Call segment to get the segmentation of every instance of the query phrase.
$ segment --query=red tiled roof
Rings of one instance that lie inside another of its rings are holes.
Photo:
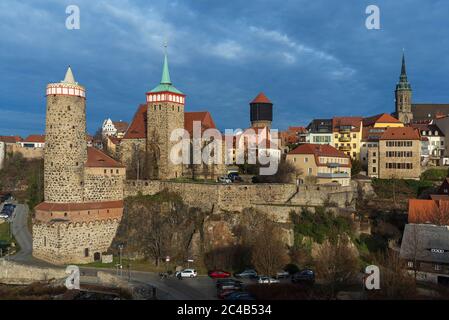
[[[391,128],[387,128],[380,138],[380,140],[420,140],[421,138],[419,131],[419,130],[415,129],[411,127],[401,127],[395,128],[389,127]]]
[[[427,223],[439,225],[449,225],[449,201],[443,200],[431,200],[413,199],[409,199],[408,220],[409,223]]]
[[[332,146],[326,144],[320,145],[322,144],[311,144],[307,143],[299,146],[288,153],[289,155],[302,154],[311,154],[315,156],[315,160],[317,165],[321,164],[318,159],[322,156],[323,157],[328,157],[351,158],[343,152],[337,149]],[[349,161],[347,167],[351,166]],[[341,165],[344,166],[346,165]]]
[[[0,140],[1,142],[10,143],[15,143],[19,142],[23,140],[20,136],[0,136]]]
[[[251,103],[267,103],[271,104],[272,102],[267,98],[263,92],[260,92],[253,100]]]
[[[117,201],[96,202],[86,203],[53,203],[43,202],[39,204],[35,207],[35,210],[52,211],[74,211],[93,210],[115,208],[121,208],[125,205],[122,199]]]
[[[376,123],[401,123],[400,121],[389,114],[385,113],[381,114],[380,114],[369,117],[363,119],[363,126],[372,126]]]
[[[113,136],[108,136],[108,138],[113,144],[118,145],[120,143],[121,139],[118,138]]]
[[[142,139],[146,138],[146,133],[147,109],[147,105],[145,104],[141,104],[138,108],[138,109],[132,121],[125,134],[123,139]]]
[[[124,167],[123,165],[118,162],[101,151],[93,147],[88,147],[87,150],[87,154],[88,158],[86,163],[86,167]]]
[[[128,128],[128,124],[127,122],[119,121],[113,121],[113,125],[114,125],[118,132],[126,132],[127,128]]]
[[[209,112],[205,111],[206,112],[185,112],[184,115],[184,127],[191,135],[193,132],[193,121],[197,121],[201,122],[201,132],[203,132],[208,129],[215,128],[216,128],[215,124]]]
[[[288,131],[289,131],[297,133],[307,133],[307,131],[305,127],[300,126],[296,127],[298,126],[290,126],[288,127]]]
[[[25,140],[24,138],[23,142],[30,142],[45,143],[45,135],[29,135]]]
[[[334,131],[338,131],[340,126],[352,126],[351,131],[353,132],[357,132],[359,131],[362,124],[363,117],[335,117],[332,119],[332,123],[333,129]]]

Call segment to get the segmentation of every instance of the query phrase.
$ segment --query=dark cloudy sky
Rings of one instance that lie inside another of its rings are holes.
[[[220,129],[247,127],[249,121],[248,102],[262,90],[274,103],[274,126],[282,129],[290,125],[305,125],[313,118],[340,115],[367,115],[393,111],[394,101],[393,91],[399,75],[402,49],[406,50],[408,72],[416,102],[449,102],[449,2],[445,0],[422,1],[418,0],[347,0],[343,1],[321,0],[253,0],[249,1],[235,0],[220,1],[204,0],[169,1],[145,0],[31,0],[25,1],[1,0],[0,8],[0,135],[43,133],[45,121],[45,87],[47,83],[62,80],[67,66],[72,65],[76,79],[88,89],[87,114],[89,132],[93,133],[105,118],[130,121],[139,103],[145,102],[145,92],[157,85],[160,80],[163,57],[163,42],[168,39],[170,68],[173,84],[188,96],[186,110],[191,111],[209,110]],[[379,5],[381,15],[381,30],[366,30],[365,25],[365,8],[371,4]],[[81,11],[81,29],[69,31],[65,27],[66,7],[72,4],[78,5]]]

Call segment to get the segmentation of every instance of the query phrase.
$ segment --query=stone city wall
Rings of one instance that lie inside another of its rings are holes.
[[[89,263],[94,261],[94,256],[96,253],[101,260],[101,254],[109,249],[120,222],[119,218],[114,220],[99,221],[84,223],[74,223],[56,222],[51,224],[45,223],[37,223],[33,224],[33,256],[55,264],[80,263]]]
[[[0,283],[4,284],[17,285],[25,285],[30,284],[34,282],[41,281],[46,281],[54,279],[63,279],[67,277],[65,269],[57,268],[48,268],[26,265],[21,264],[13,261],[8,261],[4,259],[0,259]]]
[[[245,208],[253,207],[260,204],[294,205],[307,206],[313,206],[328,205],[343,208],[354,206],[355,189],[351,186],[343,187],[336,185],[314,185],[312,186],[302,185],[298,187],[293,184],[223,184],[193,183],[162,181],[132,181],[128,180],[125,184],[125,189],[124,196],[136,196],[139,192],[145,195],[153,195],[165,189],[169,191],[178,193],[186,204],[193,207],[198,207],[207,210],[241,211]]]

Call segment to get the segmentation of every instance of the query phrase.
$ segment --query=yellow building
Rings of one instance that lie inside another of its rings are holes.
[[[333,133],[333,139],[335,148],[343,152],[350,157],[355,160],[355,159],[359,160],[360,156],[360,150],[362,135],[363,121],[362,117],[335,117],[332,119]]]
[[[311,144],[306,143],[299,146],[288,153],[286,158],[299,172],[297,179],[303,183],[309,180],[319,184],[330,183],[338,183],[343,186],[347,186],[350,184],[351,176],[351,168],[350,157],[345,154],[344,152],[340,151],[329,145]]]

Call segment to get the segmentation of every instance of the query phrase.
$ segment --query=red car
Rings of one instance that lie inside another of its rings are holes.
[[[221,278],[227,278],[231,276],[231,273],[225,271],[219,270],[209,271],[209,276],[214,279]]]

